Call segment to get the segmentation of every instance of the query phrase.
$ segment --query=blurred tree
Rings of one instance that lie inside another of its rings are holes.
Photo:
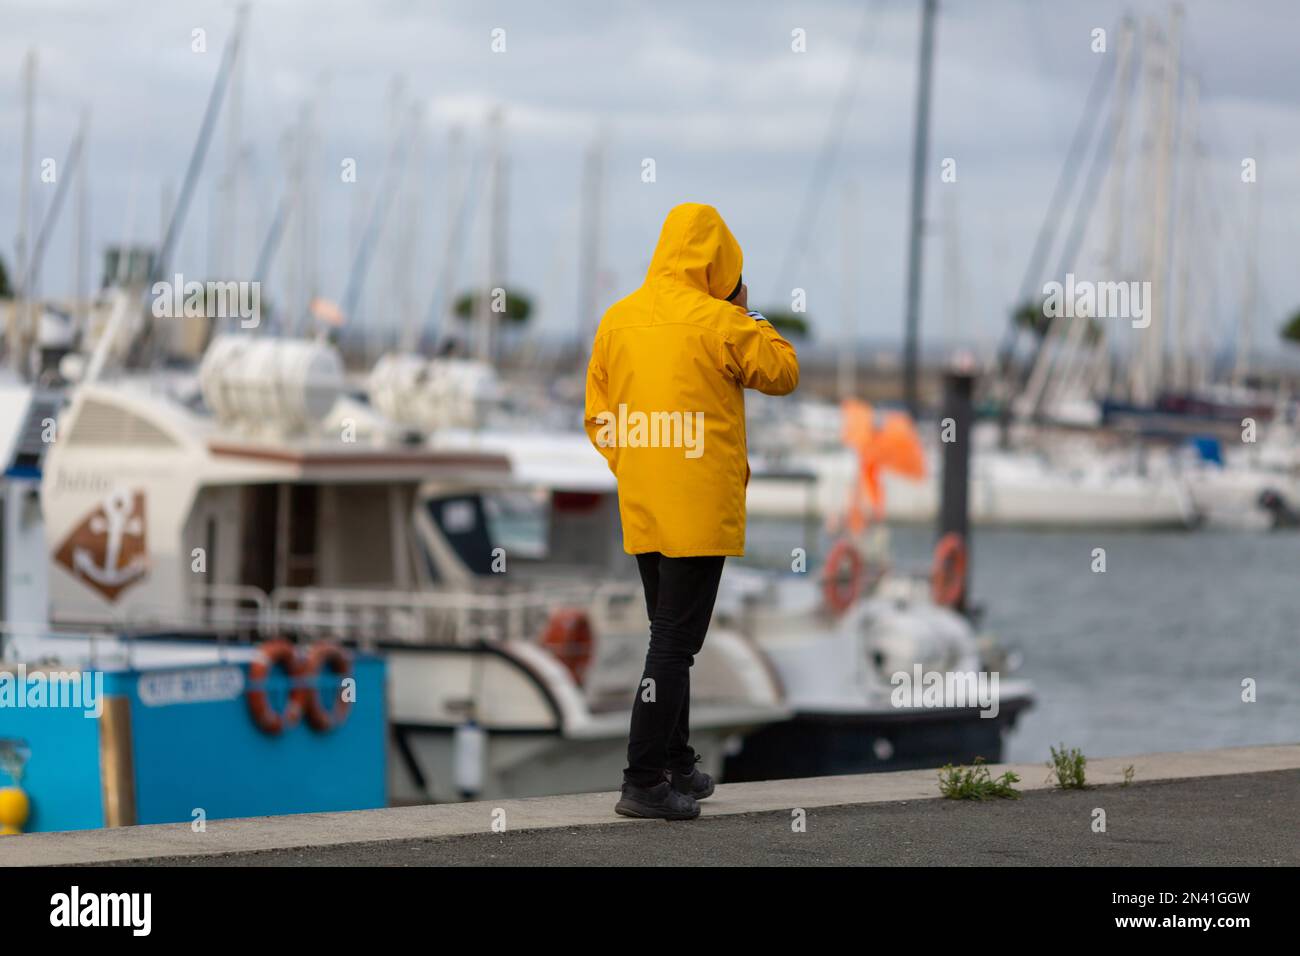
[[[810,335],[811,327],[807,319],[785,310],[759,310],[776,330],[784,336],[805,339]]]
[[[13,290],[11,286],[3,257],[0,257],[0,299],[9,299],[13,298]]]
[[[1030,332],[1040,341],[1045,338],[1050,328],[1052,317],[1045,314],[1044,299],[1033,301],[1027,301],[1013,312],[1013,320],[1018,328]],[[1083,339],[1088,344],[1097,344],[1102,339],[1102,328],[1097,319],[1089,319]]]
[[[1282,327],[1280,330],[1280,336],[1285,341],[1294,344],[1300,344],[1300,309],[1298,309]]]
[[[1044,299],[1027,301],[1013,311],[1012,318],[1017,328],[1033,333],[1040,340],[1046,336],[1051,319],[1044,313]]]
[[[529,318],[533,310],[533,302],[530,296],[518,290],[505,289],[505,309],[501,316],[510,322],[522,324]],[[463,320],[468,320],[474,316],[478,308],[479,292],[466,292],[459,295],[454,304],[454,315]]]

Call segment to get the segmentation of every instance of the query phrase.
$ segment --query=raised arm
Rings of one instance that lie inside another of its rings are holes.
[[[743,311],[738,307],[729,307],[725,324],[722,364],[725,373],[732,375],[744,388],[752,388],[769,395],[785,395],[795,390],[800,379],[797,355],[794,349],[760,313]]]

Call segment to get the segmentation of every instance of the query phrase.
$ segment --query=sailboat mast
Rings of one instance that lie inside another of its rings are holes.
[[[957,195],[951,190],[944,190],[942,205],[943,249],[942,301],[943,305],[943,347],[949,358],[957,353],[962,327],[962,306],[964,295],[962,285],[961,243]]]
[[[1173,318],[1176,336],[1173,370],[1173,386],[1180,392],[1190,388],[1190,320],[1191,252],[1195,237],[1198,233],[1196,205],[1197,195],[1194,183],[1197,171],[1196,136],[1198,101],[1198,86],[1194,77],[1187,77],[1183,115],[1180,125],[1180,181],[1181,199],[1178,210],[1178,221],[1175,229],[1177,264],[1176,292],[1177,302]]]
[[[584,365],[588,350],[599,322],[597,296],[601,235],[604,152],[603,133],[598,133],[587,152],[584,162],[582,184],[579,261],[578,328],[577,357]]]
[[[242,151],[243,57],[237,49],[231,64],[229,103],[226,117],[225,194],[223,213],[223,246],[219,249],[222,279],[230,279],[240,274],[242,185],[241,166]],[[247,16],[247,5],[240,5],[238,15],[242,24]]]
[[[924,224],[925,189],[931,91],[936,0],[922,0],[922,13],[913,153],[907,275],[905,298],[905,322],[903,384],[904,402],[914,419],[919,412],[918,375],[919,351],[919,315],[922,257],[922,232]]]
[[[82,159],[77,172],[77,203],[76,228],[74,242],[75,284],[74,294],[76,303],[74,325],[77,340],[88,331],[89,323],[89,290],[87,281],[89,212],[88,207],[88,174],[89,162],[86,153],[88,146],[86,142],[90,119],[90,113],[88,108],[81,113],[79,137],[82,141]]]
[[[1253,327],[1257,301],[1259,237],[1260,229],[1260,185],[1256,182],[1251,185],[1249,205],[1249,221],[1247,241],[1247,263],[1244,277],[1243,300],[1239,321],[1233,377],[1233,383],[1240,387],[1245,385],[1249,376],[1253,346]],[[1256,157],[1261,156],[1262,150],[1257,142],[1255,153]]]
[[[28,269],[31,217],[31,175],[33,167],[35,92],[37,65],[36,53],[33,48],[25,57],[23,71],[23,135],[21,153],[18,228],[15,243],[15,278],[20,284]],[[16,371],[24,367],[27,350],[27,308],[28,290],[20,286],[15,289],[8,345],[11,363]]]
[[[1106,244],[1103,261],[1106,272],[1115,282],[1126,278],[1124,257],[1125,245],[1127,162],[1129,147],[1129,130],[1133,79],[1138,53],[1136,47],[1136,24],[1131,18],[1125,17],[1121,22],[1118,40],[1118,62],[1112,134],[1112,154],[1110,164],[1109,200]],[[1084,386],[1084,394],[1104,397],[1109,388],[1113,347],[1104,324],[1099,325],[1100,338],[1093,352],[1093,365]]]
[[[505,205],[503,165],[502,116],[500,109],[494,109],[489,119],[488,129],[489,155],[488,168],[490,175],[486,221],[485,274],[484,290],[477,300],[477,337],[476,358],[487,363],[492,363],[495,350],[498,314],[494,309],[495,288],[503,288],[504,252],[504,223]]]
[[[1170,187],[1173,141],[1173,124],[1180,44],[1181,8],[1176,5],[1172,10],[1168,31],[1160,47],[1162,57],[1152,62],[1152,74],[1158,86],[1153,92],[1156,139],[1153,145],[1149,241],[1147,272],[1152,285],[1150,299],[1146,304],[1151,325],[1142,331],[1143,337],[1135,365],[1140,375],[1135,379],[1134,400],[1142,405],[1153,402],[1164,383],[1165,335],[1168,309],[1165,291],[1169,277],[1170,223]]]
[[[842,331],[843,339],[839,350],[837,376],[838,393],[841,401],[854,397],[856,390],[856,312],[858,308],[856,273],[858,262],[858,245],[857,236],[858,214],[857,192],[852,184],[845,184],[843,202],[842,317]]]

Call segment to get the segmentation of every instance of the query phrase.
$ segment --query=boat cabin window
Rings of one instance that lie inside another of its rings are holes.
[[[282,588],[409,588],[416,570],[412,562],[410,519],[416,488],[388,483],[258,483],[241,485],[213,485],[200,490],[186,520],[182,550],[187,566],[194,548],[204,551],[207,570],[200,583],[206,586],[240,586],[254,588],[268,595]]]
[[[476,494],[459,494],[426,499],[425,507],[437,530],[453,550],[461,562],[475,575],[487,575],[492,572],[493,550],[494,546],[482,497]],[[430,560],[430,570],[436,580],[442,577]]]
[[[539,562],[548,559],[549,510],[547,494],[523,489],[494,490],[484,495],[485,509],[492,539],[505,549],[511,558],[531,562]]]
[[[550,576],[559,566],[604,574],[635,574],[635,563],[624,555],[616,498],[613,494],[541,488],[510,487],[470,492],[448,492],[425,498],[424,506],[433,525],[433,534],[446,544],[431,541],[424,554],[434,581],[446,580],[439,568],[439,554],[449,552],[476,577],[493,573],[493,549],[502,548],[509,557],[510,568],[529,576]]]

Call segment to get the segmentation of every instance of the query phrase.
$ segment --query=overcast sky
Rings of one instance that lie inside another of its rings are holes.
[[[838,335],[847,288],[860,337],[900,336],[920,0],[767,3],[421,2],[402,0],[260,0],[251,4],[242,98],[247,160],[238,255],[247,272],[285,180],[284,132],[307,104],[315,107],[317,142],[308,171],[319,201],[318,259],[322,294],[341,299],[362,213],[381,184],[395,76],[404,77],[406,100],[420,107],[423,147],[368,278],[364,323],[391,329],[404,297],[396,275],[410,261],[412,307],[426,312],[448,219],[447,144],[451,127],[461,125],[476,148],[490,106],[502,107],[508,166],[508,277],[541,300],[540,329],[561,333],[575,328],[582,157],[601,130],[606,146],[602,305],[639,284],[664,214],[679,201],[703,201],[720,208],[745,250],[752,305],[789,307],[789,289],[806,288],[809,314],[823,342]],[[923,314],[927,343],[949,336],[989,343],[1001,331],[1099,58],[1091,49],[1093,28],[1108,28],[1111,58],[1122,13],[1167,20],[1168,3],[947,0],[937,24]],[[83,105],[92,111],[89,151],[91,234],[96,261],[104,242],[157,237],[163,189],[178,189],[236,8],[226,0],[3,0],[0,67],[0,252],[12,269],[18,202],[22,54],[34,45],[39,55],[35,156],[63,158]],[[1240,183],[1241,159],[1257,157],[1261,202],[1259,343],[1273,343],[1275,326],[1300,304],[1300,57],[1300,7],[1292,0],[1194,1],[1185,4],[1184,63],[1200,81],[1203,178],[1197,190],[1206,240],[1195,249],[1194,270],[1217,336],[1228,336],[1243,302],[1250,188]],[[204,278],[212,257],[214,181],[227,162],[223,123],[195,196],[175,265],[190,278]],[[856,91],[805,256],[781,273],[851,65]],[[53,296],[72,290],[70,204],[48,254],[42,289]],[[1130,152],[1125,227],[1135,245],[1151,184]],[[1094,217],[1080,275],[1104,280],[1098,257],[1106,226],[1104,203]],[[267,295],[288,294],[287,272],[303,244],[287,235]],[[482,202],[457,288],[481,273]],[[340,182],[340,162],[357,160],[358,183]],[[191,51],[194,29],[207,30],[207,53]],[[956,159],[956,183],[939,178],[944,158]],[[790,49],[795,29],[806,31],[806,53]],[[646,158],[655,160],[655,183],[641,181]],[[38,207],[48,206],[53,187],[37,185]],[[491,50],[496,28],[505,30],[505,53]],[[855,60],[854,40],[864,28],[866,40]]]

